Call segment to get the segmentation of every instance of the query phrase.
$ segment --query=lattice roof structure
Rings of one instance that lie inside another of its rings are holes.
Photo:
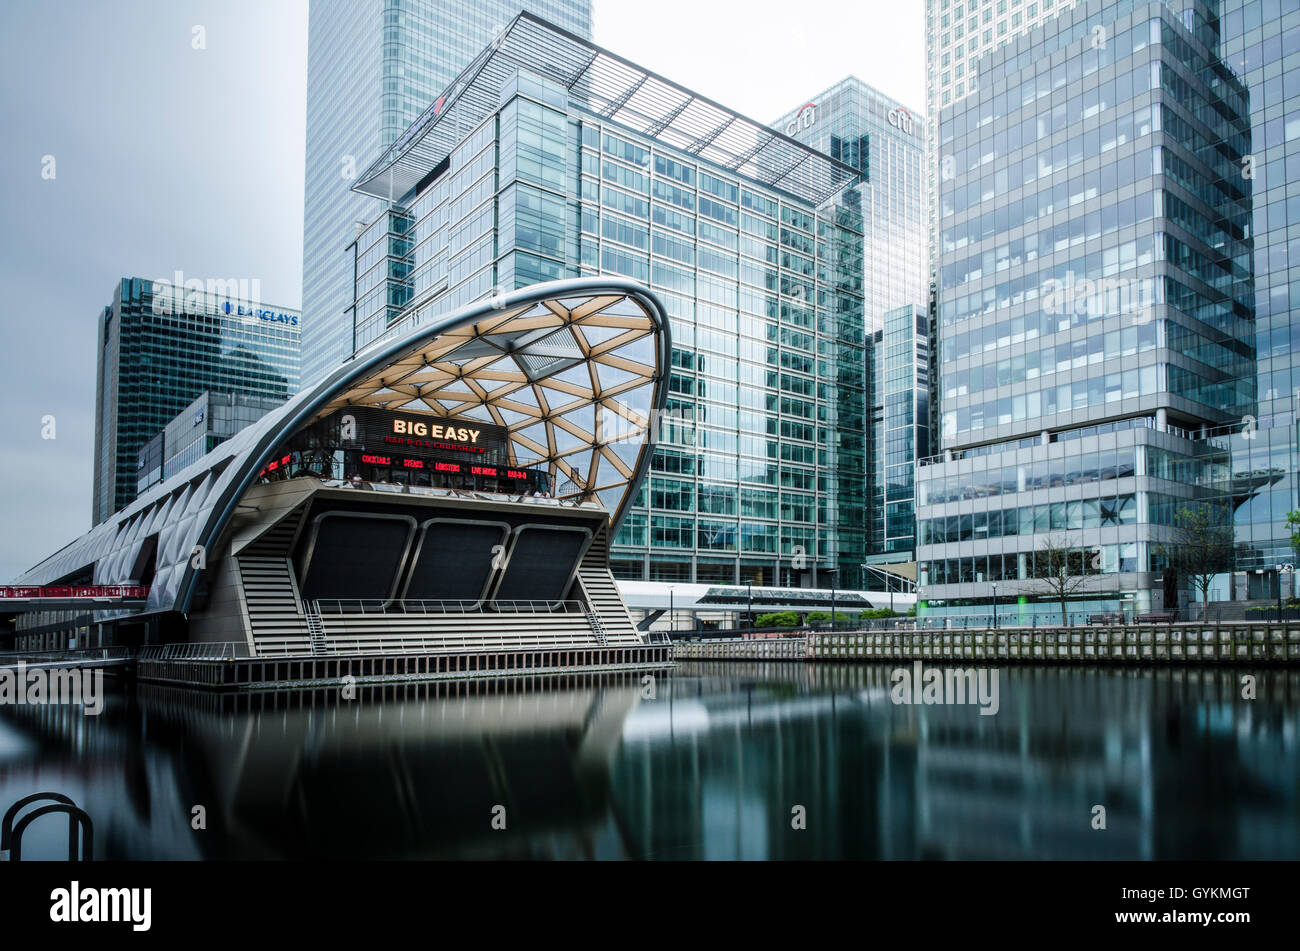
[[[572,101],[590,113],[704,159],[744,177],[818,206],[861,178],[859,171],[774,129],[742,115],[527,12],[522,12],[354,183],[354,190],[390,201],[404,197],[468,135],[499,107],[501,87],[517,69],[534,72],[564,87]]]
[[[19,584],[51,584],[92,571],[95,584],[122,583],[136,572],[151,537],[156,535],[156,569],[145,612],[188,611],[203,567],[195,551],[216,552],[242,498],[290,437],[320,418],[351,406],[372,406],[411,412],[432,412],[495,423],[507,429],[511,464],[546,467],[560,498],[601,501],[615,530],[648,469],[653,446],[653,417],[665,405],[671,346],[668,316],[645,286],[625,278],[600,276],[538,284],[471,305],[449,315],[402,327],[399,335],[373,345],[131,504],[22,575]]]

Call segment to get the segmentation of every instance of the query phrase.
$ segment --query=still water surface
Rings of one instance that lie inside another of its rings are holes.
[[[651,690],[638,675],[359,688],[357,700],[342,700],[338,690],[292,691],[229,697],[142,685],[113,695],[100,717],[85,717],[74,707],[0,707],[0,808],[38,789],[68,793],[93,816],[97,858],[366,858],[824,859],[1013,858],[1239,859],[1300,858],[1300,672],[1255,669],[1257,700],[1242,700],[1241,669],[1185,668],[1153,670],[1001,667],[998,713],[981,717],[978,706],[899,705],[890,701],[890,665],[691,664],[657,676]],[[62,857],[66,849],[61,819],[45,817],[27,835],[25,858]],[[1106,807],[1106,830],[1092,829],[1095,804]],[[204,806],[206,829],[192,829],[194,806]],[[806,828],[791,828],[801,806]]]

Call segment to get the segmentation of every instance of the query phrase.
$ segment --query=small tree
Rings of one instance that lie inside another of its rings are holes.
[[[792,611],[782,611],[766,613],[758,616],[755,623],[758,628],[792,628],[798,625],[798,615]]]
[[[1227,506],[1215,503],[1201,502],[1180,506],[1175,513],[1175,525],[1171,542],[1161,546],[1168,562],[1189,579],[1195,588],[1201,592],[1203,607],[1202,620],[1208,616],[1208,590],[1216,575],[1233,570],[1235,563],[1235,539]]]
[[[1056,534],[1045,537],[1038,550],[1033,553],[1033,561],[1029,573],[1029,583],[1032,589],[1049,595],[1058,602],[1061,610],[1061,622],[1064,627],[1067,623],[1067,602],[1090,583],[1090,578],[1097,573],[1092,567],[1092,559],[1089,552],[1070,546],[1068,537]]]
[[[850,615],[836,611],[832,620],[831,613],[826,611],[814,611],[807,614],[806,618],[808,622],[830,622],[831,627],[843,626],[848,622],[852,620]]]
[[[1293,510],[1287,513],[1286,521],[1288,529],[1290,530],[1290,541],[1293,552],[1300,554],[1300,511]]]

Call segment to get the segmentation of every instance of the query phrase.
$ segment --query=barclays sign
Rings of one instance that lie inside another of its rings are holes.
[[[256,319],[296,326],[299,322],[298,315],[280,312],[238,304],[233,304],[229,301],[225,301],[222,308],[225,314],[246,319]]]

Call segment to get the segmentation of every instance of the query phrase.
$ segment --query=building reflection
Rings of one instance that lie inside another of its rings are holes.
[[[889,695],[891,666],[755,664],[687,665],[676,675],[663,705],[643,704],[629,717],[614,774],[615,802],[628,805],[636,852],[651,858],[1132,859],[1294,858],[1300,854],[1297,729],[1300,674],[1256,670],[1258,700],[1240,700],[1241,671],[1227,669],[1101,670],[1002,667],[999,713],[980,717],[977,706],[895,705]],[[1106,830],[1092,829],[1093,805],[1106,807]],[[807,829],[791,828],[792,808],[806,807]]]
[[[1241,670],[1184,667],[1158,670],[1002,667],[997,715],[981,716],[975,705],[896,705],[890,699],[890,665],[688,664],[650,684],[626,674],[356,688],[356,699],[342,700],[338,688],[229,695],[143,687],[113,696],[100,718],[59,706],[0,707],[0,799],[6,804],[39,789],[61,790],[86,807],[96,823],[96,855],[109,858],[340,858],[923,859],[1300,858],[1300,673],[1255,669],[1257,700],[1242,700]],[[35,857],[62,855],[62,829],[44,821],[34,826],[25,853]],[[1091,828],[1093,805],[1106,806],[1106,830]],[[190,827],[195,805],[206,807],[207,829]],[[506,829],[491,826],[496,805],[505,806]],[[791,828],[799,806],[807,827]]]

